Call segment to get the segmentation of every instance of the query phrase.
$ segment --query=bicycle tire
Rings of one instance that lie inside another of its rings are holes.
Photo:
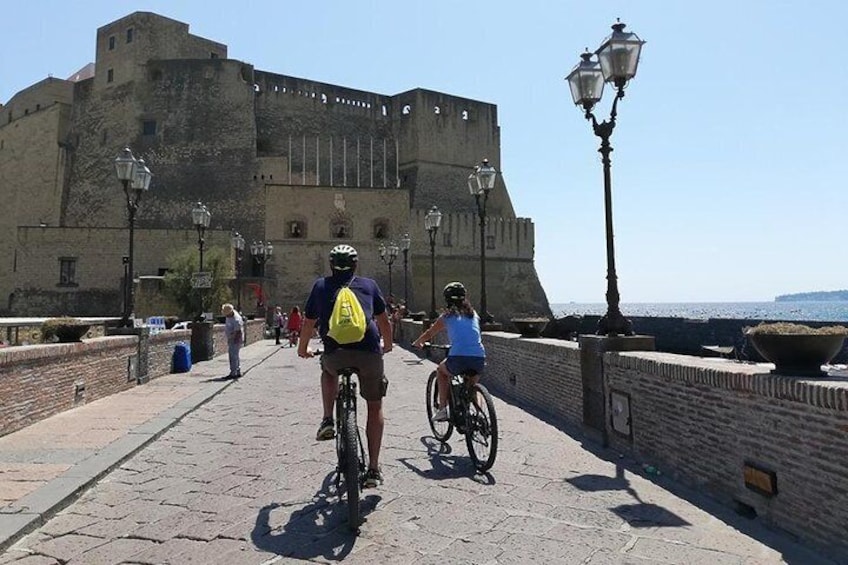
[[[359,505],[360,485],[360,454],[355,413],[348,410],[345,415],[344,438],[345,461],[344,466],[345,488],[347,496],[349,529],[356,531],[360,525]]]
[[[498,439],[498,431],[497,418],[492,398],[485,386],[478,383],[471,387],[468,407],[466,415],[466,431],[465,435],[468,451],[474,465],[478,472],[482,473],[488,471],[494,464],[497,455]],[[478,447],[486,447],[485,453],[478,452]]]
[[[429,425],[434,436],[437,440],[443,443],[447,442],[452,434],[454,427],[452,421],[437,422],[433,420],[433,416],[436,410],[438,405],[437,371],[434,370],[429,376],[426,388],[426,396],[425,400]]]

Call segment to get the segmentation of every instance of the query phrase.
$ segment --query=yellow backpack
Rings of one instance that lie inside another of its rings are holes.
[[[348,286],[344,286],[339,291],[336,297],[335,302],[329,321],[329,327],[328,336],[340,344],[347,344],[359,342],[364,338],[367,327],[367,322],[364,311],[356,295]]]

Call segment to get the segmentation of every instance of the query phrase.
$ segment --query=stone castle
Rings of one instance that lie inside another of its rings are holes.
[[[534,264],[534,226],[530,219],[517,218],[502,176],[488,198],[486,240],[480,241],[477,209],[465,182],[474,165],[486,158],[500,171],[500,133],[495,105],[421,89],[387,96],[259,70],[249,64],[227,58],[227,46],[189,33],[189,25],[153,13],[136,12],[97,29],[96,60],[65,81],[51,76],[25,89],[0,108],[0,190],[5,204],[0,211],[0,313],[11,315],[116,315],[121,311],[123,263],[128,247],[126,200],[112,162],[125,145],[144,158],[154,175],[150,191],[143,196],[136,221],[134,277],[163,274],[171,252],[197,245],[189,210],[199,200],[213,213],[207,245],[229,247],[229,232],[238,230],[248,241],[271,241],[276,252],[262,270],[245,254],[242,282],[257,281],[269,301],[288,308],[303,303],[315,277],[327,272],[327,253],[334,244],[348,242],[360,251],[360,272],[376,277],[387,294],[390,274],[378,255],[379,245],[411,235],[406,286],[402,256],[392,266],[393,294],[401,299],[408,292],[412,310],[430,310],[430,247],[423,216],[435,204],[444,214],[435,247],[437,291],[452,279],[466,283],[476,306],[480,295],[480,245],[486,245],[488,307],[501,321],[516,313],[550,313]]]

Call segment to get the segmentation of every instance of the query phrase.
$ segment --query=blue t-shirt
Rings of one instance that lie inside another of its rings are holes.
[[[318,329],[325,347],[325,353],[329,353],[339,348],[369,351],[381,354],[380,335],[373,317],[386,312],[386,304],[382,294],[376,282],[372,279],[353,275],[352,279],[348,274],[341,276],[322,277],[316,280],[305,306],[305,316],[310,319],[318,320]],[[350,344],[341,345],[327,335],[329,328],[329,321],[338,291],[349,282],[350,289],[354,292],[364,311],[368,324],[365,335],[362,341]]]
[[[482,341],[479,323],[479,317],[475,312],[472,318],[459,314],[444,314],[442,318],[446,326],[449,340],[451,345],[449,352],[449,356],[485,357],[485,351]]]

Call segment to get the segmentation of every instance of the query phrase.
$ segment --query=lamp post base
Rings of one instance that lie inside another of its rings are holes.
[[[612,313],[608,312],[598,321],[596,335],[616,336],[614,335],[630,336],[634,335],[631,322],[627,319],[619,312]]]

